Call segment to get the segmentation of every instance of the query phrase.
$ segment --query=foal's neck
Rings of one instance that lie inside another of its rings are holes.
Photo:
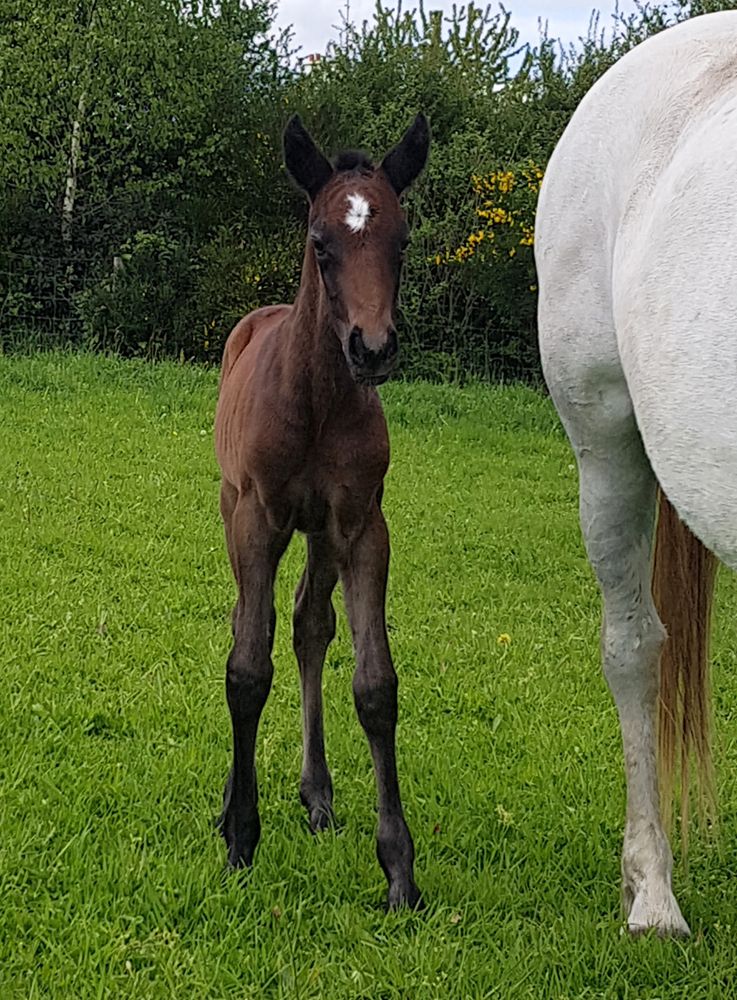
[[[310,401],[314,418],[321,423],[332,409],[342,401],[349,392],[354,392],[358,388],[350,375],[338,336],[333,326],[326,293],[309,243],[305,249],[300,286],[289,321],[289,366],[290,380],[296,393]]]

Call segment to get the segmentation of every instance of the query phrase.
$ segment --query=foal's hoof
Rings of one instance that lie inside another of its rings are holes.
[[[422,911],[426,905],[418,888],[413,882],[405,883],[397,883],[390,884],[387,900],[387,910],[392,911],[404,908],[408,908],[416,912]]]
[[[260,825],[258,821],[241,828],[236,834],[232,817],[224,813],[220,823],[220,832],[226,843],[228,850],[228,867],[235,870],[252,867],[255,852],[260,836]]]
[[[308,814],[309,827],[312,833],[319,833],[335,826],[335,818],[332,806],[332,792],[328,790],[318,790],[317,789],[303,786],[300,790],[300,799]]]
[[[251,852],[250,858],[246,857],[243,853],[236,850],[232,850],[228,852],[227,868],[231,872],[249,870],[253,864],[253,852]]]
[[[335,816],[330,806],[319,806],[309,810],[309,826],[312,833],[316,834],[335,827]]]
[[[217,829],[225,841],[228,851],[228,857],[227,861],[229,869],[241,869],[251,867],[258,842],[260,838],[260,821],[257,817],[248,824],[237,824],[232,806],[226,805],[215,825]]]
[[[220,832],[226,842],[227,850],[227,865],[230,870],[239,870],[251,867],[253,863],[258,837],[238,837],[226,832],[226,824],[221,821],[220,825]]]

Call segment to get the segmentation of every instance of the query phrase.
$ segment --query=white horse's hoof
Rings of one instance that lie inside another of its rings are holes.
[[[682,938],[690,936],[690,930],[672,893],[668,891],[662,892],[657,896],[641,891],[635,898],[627,919],[627,930],[635,937],[654,930],[661,938]]]

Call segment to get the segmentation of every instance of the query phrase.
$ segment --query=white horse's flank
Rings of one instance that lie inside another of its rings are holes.
[[[540,292],[539,329],[545,377],[577,456],[580,478],[580,516],[587,550],[604,598],[603,666],[620,715],[629,795],[622,862],[625,911],[631,931],[654,928],[664,935],[689,933],[671,888],[672,855],[659,815],[654,719],[658,686],[658,661],[664,633],[650,594],[651,547],[657,482],[695,536],[734,569],[737,565],[737,11],[698,17],[645,41],[611,68],[582,101],[551,159],[540,196],[535,239]]]

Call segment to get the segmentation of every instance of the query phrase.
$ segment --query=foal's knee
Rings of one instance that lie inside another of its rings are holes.
[[[378,736],[395,729],[397,715],[398,678],[392,666],[378,673],[369,673],[359,667],[354,676],[353,687],[355,705],[360,722],[368,736]]]
[[[226,672],[226,685],[228,701],[232,710],[238,710],[248,713],[260,713],[267,699],[270,690],[273,674],[273,666],[267,649],[261,644],[255,648],[250,643],[236,642],[228,658]]]

